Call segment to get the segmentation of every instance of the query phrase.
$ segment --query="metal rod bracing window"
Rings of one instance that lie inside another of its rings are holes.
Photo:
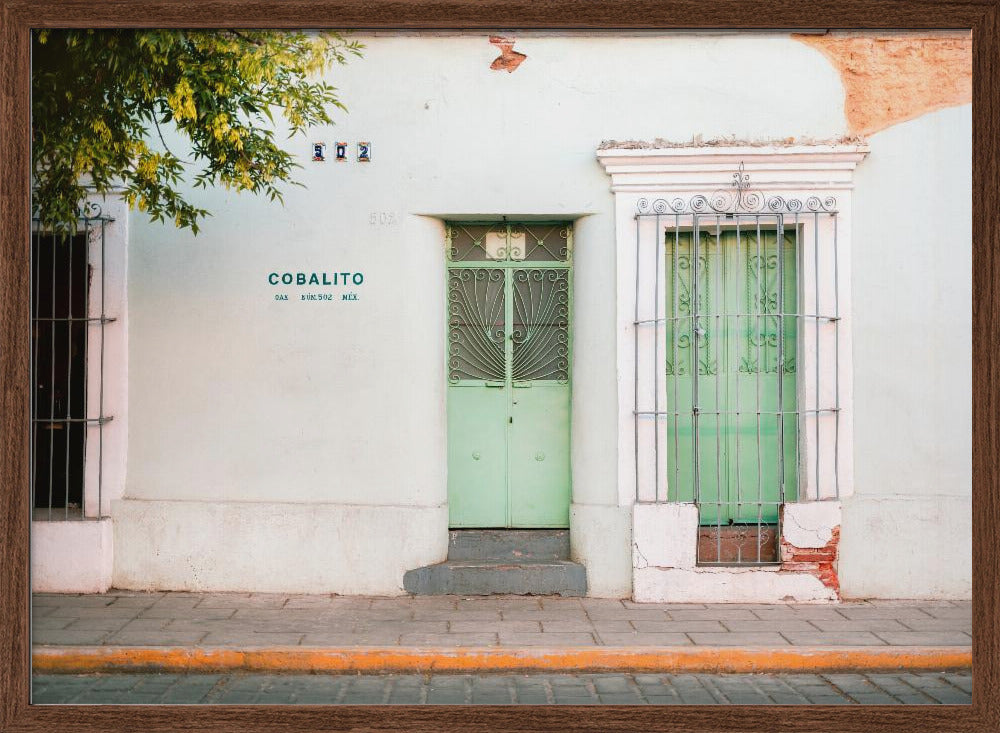
[[[636,502],[690,502],[698,506],[699,526],[697,541],[699,565],[750,565],[779,563],[782,506],[785,502],[839,498],[839,293],[836,200],[767,195],[752,189],[741,164],[729,188],[686,199],[640,200],[636,217],[636,284],[634,325]]]
[[[75,234],[46,232],[36,219],[33,223],[31,247],[31,386],[30,477],[34,520],[64,520],[102,517],[103,425],[113,418],[105,414],[103,391],[105,326],[116,319],[108,317],[105,309],[104,256],[106,226],[111,220],[91,204],[80,219]],[[89,442],[97,440],[97,447],[89,453],[97,463],[94,486],[87,486],[87,461]],[[95,269],[99,269],[96,298],[93,292]]]

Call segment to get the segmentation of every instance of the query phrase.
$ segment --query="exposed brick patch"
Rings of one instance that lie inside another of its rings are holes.
[[[502,70],[511,73],[528,57],[524,54],[513,50],[513,46],[517,40],[512,38],[497,36],[490,36],[489,42],[500,49],[501,55],[494,60],[490,67],[493,70]]]
[[[782,537],[780,541],[782,565],[781,572],[805,572],[814,575],[827,587],[833,590],[840,598],[840,587],[837,572],[837,566],[840,529],[839,525],[833,528],[830,540],[822,548],[799,548],[790,544]]]
[[[972,34],[938,33],[900,34],[829,33],[824,35],[792,34],[793,38],[817,49],[827,57],[838,71],[845,89],[845,115],[852,133],[866,135],[941,108],[969,103],[972,97]]]

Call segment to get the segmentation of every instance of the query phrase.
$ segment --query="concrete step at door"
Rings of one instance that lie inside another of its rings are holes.
[[[569,560],[570,554],[569,530],[563,529],[555,530],[537,529],[515,530],[483,529],[485,530],[450,530],[448,561],[467,561],[528,562]]]
[[[404,588],[407,592],[419,595],[485,595],[494,594],[584,596],[587,590],[586,571],[583,565],[566,560],[508,562],[484,560],[449,560],[445,562],[408,571],[404,576]]]

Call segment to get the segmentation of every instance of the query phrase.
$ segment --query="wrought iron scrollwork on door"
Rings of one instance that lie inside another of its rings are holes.
[[[504,271],[497,269],[469,269],[449,270],[449,380],[454,382],[462,379],[485,380],[505,380]]]
[[[539,269],[515,269],[512,274],[513,310],[512,338],[513,348],[512,376],[515,381],[542,380],[568,381],[569,364],[569,272],[563,269]]]

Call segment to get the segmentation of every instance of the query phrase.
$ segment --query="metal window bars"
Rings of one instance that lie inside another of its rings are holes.
[[[831,197],[791,197],[754,191],[741,163],[729,188],[689,198],[639,200],[635,219],[634,402],[635,502],[694,502],[699,509],[698,562],[703,565],[757,565],[779,563],[781,508],[784,502],[840,498],[840,312],[836,201]]]
[[[113,219],[103,215],[99,206],[89,203],[81,213],[75,234],[44,231],[38,219],[33,220],[31,248],[31,400],[30,477],[34,520],[98,519],[103,515],[102,491],[104,439],[102,426],[113,419],[104,409],[105,326],[115,320],[106,314],[105,285],[105,228]],[[99,268],[98,293],[92,292],[95,266]]]

